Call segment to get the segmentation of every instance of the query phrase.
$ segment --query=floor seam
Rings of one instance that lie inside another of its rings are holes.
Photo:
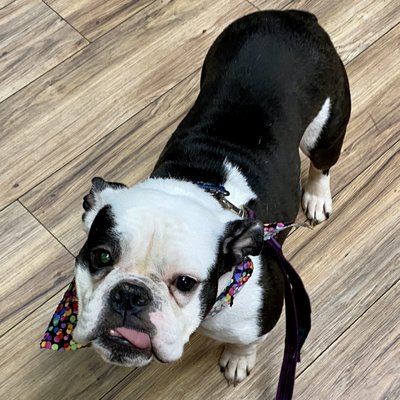
[[[172,87],[163,93],[155,99],[139,110],[134,114],[126,120],[120,124],[111,131],[78,154],[73,158],[66,163],[62,165],[54,171],[49,175],[44,178],[35,185],[31,187],[26,191],[22,193],[16,198],[12,199],[11,201],[0,208],[0,212],[2,211],[15,201],[18,201],[29,192],[41,184],[46,180],[63,168],[71,162],[87,151],[98,143],[105,138],[112,134],[117,129],[121,126],[126,123],[138,114],[144,110],[150,105],[157,101],[163,96],[168,93],[187,78],[199,71],[202,68],[200,67],[194,71],[190,73],[184,78],[178,82]],[[91,43],[90,41],[86,46],[76,52],[72,54],[60,63],[55,66],[29,83],[7,98],[0,101],[0,105],[4,102],[11,98],[25,88],[74,56],[88,47]],[[399,22],[378,38],[366,48],[351,60],[344,66],[348,67],[352,63],[362,54],[381,39],[398,26],[400,22]],[[249,2],[249,0],[245,0]]]
[[[396,279],[394,283],[367,307],[354,321],[350,323],[348,327],[343,330],[330,344],[330,345],[325,348],[310,364],[296,376],[296,381],[321,357],[336,343],[342,338],[344,334],[352,328],[359,320],[363,318],[363,317],[376,303],[399,283],[400,279]]]
[[[64,249],[65,250],[75,259],[76,257],[57,237],[35,216],[19,199],[18,199],[17,201],[24,209],[24,210],[28,212],[30,216],[32,216],[35,220],[37,222],[58,242]]]
[[[148,4],[142,8],[141,8],[133,14],[128,17],[116,25],[106,32],[105,32],[91,41],[89,40],[90,43],[94,43],[95,42],[101,38],[114,30],[127,21],[131,18],[138,14],[140,12],[148,8],[154,3],[158,0],[153,0]]]
[[[252,2],[251,0],[246,0],[250,5],[256,9],[256,10],[261,11],[261,9],[253,3]]]
[[[46,6],[61,19],[76,32],[90,44],[91,42],[88,38],[84,37],[86,36],[80,32],[67,20],[62,16],[50,5],[43,0],[42,1],[42,3]]]
[[[28,193],[33,190],[62,169],[67,166],[88,151],[95,146],[101,141],[105,139],[111,135],[122,126],[127,123],[134,118],[140,113],[164,96],[170,92],[187,79],[199,72],[200,68],[199,68],[194,71],[178,82],[172,87],[166,91],[161,94],[160,96],[148,103],[134,114],[123,122],[114,128],[108,133],[100,138],[100,139],[89,146],[66,163],[61,166],[26,191],[20,194],[18,198],[13,200],[8,204],[1,208],[0,207],[0,212],[2,211],[11,204],[16,201],[20,201],[22,205],[23,203],[22,198]]]

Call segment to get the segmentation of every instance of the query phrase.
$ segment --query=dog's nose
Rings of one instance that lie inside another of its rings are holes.
[[[128,282],[122,282],[113,288],[110,293],[110,298],[111,304],[116,311],[131,311],[135,313],[140,312],[144,308],[152,301],[152,297],[150,291],[146,287]]]

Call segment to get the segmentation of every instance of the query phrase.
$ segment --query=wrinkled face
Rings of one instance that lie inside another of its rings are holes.
[[[230,212],[224,211],[216,201],[200,189],[188,183],[169,180],[149,180],[130,189],[95,178],[91,192],[84,200],[84,224],[88,234],[87,240],[77,257],[75,275],[79,302],[78,322],[73,335],[78,344],[90,342],[106,361],[127,366],[139,366],[147,364],[154,356],[164,362],[174,361],[181,357],[184,345],[199,325],[216,298],[218,278],[227,269],[226,262],[233,265],[236,254],[243,258],[242,247],[250,248],[249,240],[242,233],[240,240],[233,239],[232,232],[227,233],[230,219],[234,219]]]

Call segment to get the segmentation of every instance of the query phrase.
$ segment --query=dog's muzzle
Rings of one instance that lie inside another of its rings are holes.
[[[119,283],[110,291],[108,299],[109,311],[106,315],[106,320],[110,321],[111,325],[107,337],[108,341],[112,341],[114,345],[121,345],[124,347],[134,347],[129,350],[147,350],[151,348],[151,341],[146,322],[146,317],[153,302],[153,297],[149,289],[145,286],[136,282],[123,281]]]

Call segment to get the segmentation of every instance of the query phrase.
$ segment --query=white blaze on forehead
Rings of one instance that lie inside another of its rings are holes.
[[[102,208],[108,204],[107,199],[112,198],[116,193],[120,193],[122,191],[127,191],[127,188],[117,188],[107,187],[101,191],[94,193],[94,204],[89,210],[85,212],[85,216],[83,222],[83,228],[88,235],[91,226],[98,213]]]
[[[200,279],[207,279],[209,268],[214,265],[219,239],[224,231],[226,222],[233,216],[229,213],[221,212],[221,208],[217,201],[191,183],[174,180],[150,179],[127,190],[110,193],[104,193],[103,198],[106,203],[111,205],[111,209],[115,219],[115,226],[122,248],[122,256],[118,268],[131,272],[144,273],[150,273],[160,275],[170,272],[191,274]]]

